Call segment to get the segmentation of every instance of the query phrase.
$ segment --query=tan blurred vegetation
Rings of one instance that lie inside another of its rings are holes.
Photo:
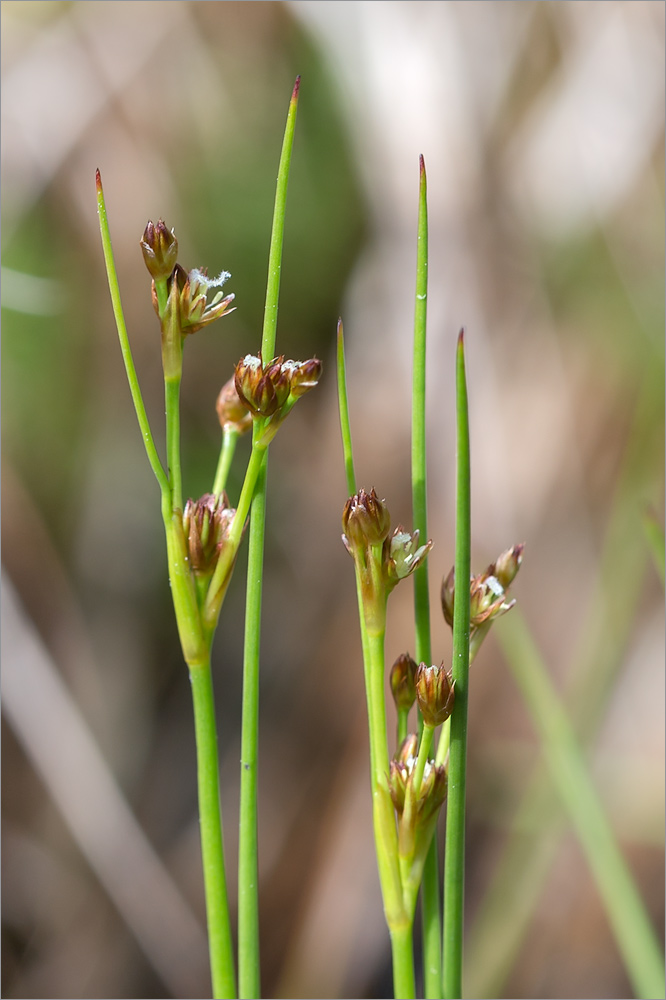
[[[514,592],[558,685],[577,707],[593,773],[659,932],[663,933],[664,734],[663,595],[642,524],[648,509],[663,523],[664,443],[664,5],[660,2],[211,2],[3,2],[2,6],[3,606],[3,996],[11,997],[139,997],[208,995],[190,695],[170,604],[156,487],[143,454],[112,320],[95,213],[94,170],[102,171],[124,305],[148,413],[160,442],[163,407],[157,328],[138,242],[148,217],[176,227],[183,264],[231,270],[238,311],[187,343],[183,392],[184,490],[195,497],[210,487],[218,445],[214,398],[240,356],[259,347],[274,182],[287,102],[297,72],[302,84],[287,220],[278,346],[286,355],[323,357],[325,380],[293,413],[271,450],[263,641],[260,788],[261,943],[264,996],[387,996],[390,960],[372,849],[363,682],[352,570],[339,538],[345,485],[335,403],[334,336],[338,314],[344,318],[358,482],[386,497],[395,522],[410,523],[409,420],[418,155],[425,154],[431,204],[428,386],[433,647],[439,659],[450,656],[450,641],[438,607],[438,585],[453,561],[453,351],[458,327],[466,325],[473,462],[473,559],[478,571],[512,542],[526,541],[526,558]],[[623,997],[629,987],[591,876],[544,778],[540,808],[528,815],[519,806],[539,750],[530,722],[492,636],[474,666],[470,716],[468,859],[468,995]],[[226,600],[214,651],[226,848],[234,898],[244,584],[241,564]],[[391,598],[388,661],[413,645],[410,585]],[[515,860],[508,892],[487,896],[507,847]]]

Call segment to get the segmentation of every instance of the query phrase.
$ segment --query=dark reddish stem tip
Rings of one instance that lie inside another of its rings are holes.
[[[293,101],[297,100],[299,92],[301,78],[300,73],[296,78],[295,83],[293,89],[292,96],[291,100]]]
[[[101,175],[98,167],[96,170],[96,187],[98,191],[101,191],[102,187]]]
[[[464,339],[465,329],[466,328],[462,327],[459,332],[458,337],[458,344],[459,348],[463,348],[464,346]]]
[[[425,174],[425,163],[423,154],[419,154],[419,162],[421,176]]]

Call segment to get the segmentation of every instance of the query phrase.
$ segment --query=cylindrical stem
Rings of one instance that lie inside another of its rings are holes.
[[[200,830],[213,993],[214,1000],[230,1000],[236,996],[233,949],[227,897],[219,787],[218,754],[212,680],[209,659],[189,667],[194,709],[197,762]]]
[[[410,923],[406,925],[400,925],[390,929],[390,934],[392,949],[394,992],[395,1000],[412,1000],[415,996],[415,984],[412,937],[412,927]]]
[[[222,443],[220,452],[212,490],[213,494],[218,495],[225,490],[231,465],[235,452],[237,442],[239,435],[239,431],[232,426],[226,425],[223,430]]]
[[[470,566],[470,476],[469,431],[463,336],[461,331],[458,341],[456,360],[457,418],[456,531],[454,616],[453,631],[453,676],[455,683],[455,705],[451,718],[444,877],[443,992],[447,1000],[459,1000],[462,994],[462,962],[463,938],[465,799],[468,679],[469,668]]]
[[[260,981],[258,872],[257,805],[260,640],[267,458],[265,452],[264,462],[258,476],[252,510],[249,538],[243,676],[240,795],[238,901],[238,947],[239,997],[243,1000],[256,1000],[260,995]]]
[[[183,512],[180,452],[180,414],[179,401],[181,378],[176,376],[171,378],[165,378],[166,434],[168,470],[171,485],[172,509]]]

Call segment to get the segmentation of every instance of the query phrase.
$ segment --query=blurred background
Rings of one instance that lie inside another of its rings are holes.
[[[297,73],[302,79],[286,228],[278,349],[290,357],[320,356],[326,369],[321,386],[299,404],[271,447],[262,665],[260,773],[261,948],[264,995],[275,997],[381,997],[390,995],[390,958],[372,845],[364,691],[352,565],[339,540],[346,491],[336,408],[334,342],[337,317],[344,317],[358,481],[386,498],[394,521],[410,524],[410,386],[419,153],[428,170],[430,224],[428,387],[430,570],[434,656],[450,657],[450,636],[439,611],[438,587],[453,562],[454,350],[458,329],[465,325],[472,437],[473,568],[478,573],[506,547],[524,540],[526,558],[513,592],[556,684],[571,706],[602,799],[661,938],[664,930],[664,595],[647,539],[646,517],[664,523],[664,4],[660,2],[343,2],[6,2],[2,4],[3,717],[2,738],[2,993],[8,997],[199,997],[209,995],[190,694],[170,603],[157,486],[148,467],[127,388],[103,268],[94,189],[95,168],[101,168],[130,340],[154,434],[163,442],[159,334],[138,242],[149,217],[176,227],[182,264],[229,270],[238,311],[187,341],[182,412],[185,492],[195,498],[210,488],[220,440],[214,398],[241,355],[259,348],[275,176],[289,96]],[[625,997],[631,990],[594,882],[544,771],[534,780],[540,743],[492,633],[473,667],[469,730],[466,995],[482,997]],[[225,602],[214,650],[227,868],[234,899],[237,843],[240,689],[244,589],[241,563]],[[391,597],[387,660],[413,647],[410,583]],[[241,446],[229,493],[236,499],[247,446]]]

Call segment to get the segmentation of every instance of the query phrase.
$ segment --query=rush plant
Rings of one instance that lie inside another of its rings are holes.
[[[268,454],[271,442],[296,402],[318,384],[323,370],[319,359],[287,360],[275,348],[286,201],[299,91],[297,78],[291,97],[279,166],[271,237],[262,338],[237,364],[220,390],[216,405],[222,441],[209,493],[185,500],[180,458],[180,394],[185,348],[190,335],[231,313],[235,296],[222,290],[231,276],[226,271],[211,279],[204,268],[187,269],[178,262],[178,239],[163,221],[147,224],[139,242],[160,331],[166,414],[164,462],[155,441],[139,386],[122,309],[101,178],[97,171],[97,199],[103,249],[116,325],[131,394],[147,456],[159,487],[169,578],[182,653],[189,672],[193,700],[201,842],[213,997],[257,998],[261,995],[257,847],[257,767],[261,606]],[[450,664],[431,650],[428,558],[434,544],[428,535],[425,397],[428,251],[427,186],[424,160],[421,156],[415,289],[411,471],[413,527],[393,526],[387,502],[374,490],[357,487],[350,428],[342,321],[338,323],[337,360],[339,409],[348,497],[342,515],[343,540],[354,564],[369,730],[369,767],[377,864],[392,953],[395,998],[416,997],[413,932],[417,902],[421,895],[424,995],[428,998],[462,997],[466,753],[470,666],[492,624],[515,605],[507,594],[523,561],[523,544],[512,545],[481,573],[471,575],[470,442],[464,332],[459,333],[455,350],[456,488],[455,564],[441,585],[442,612],[454,635]],[[507,633],[509,662],[541,738],[552,778],[588,858],[637,996],[663,996],[663,957],[640,898],[606,820],[564,710],[524,626],[515,614],[516,626]],[[222,607],[249,522],[241,741],[237,957],[234,953],[223,840],[211,650]],[[414,653],[401,653],[387,674],[385,640],[390,594],[410,577],[414,587]],[[252,444],[239,495],[233,507],[226,488],[239,436],[251,432]],[[397,710],[397,737],[390,751],[387,724],[388,689]],[[446,812],[446,847],[441,884],[436,827]]]

